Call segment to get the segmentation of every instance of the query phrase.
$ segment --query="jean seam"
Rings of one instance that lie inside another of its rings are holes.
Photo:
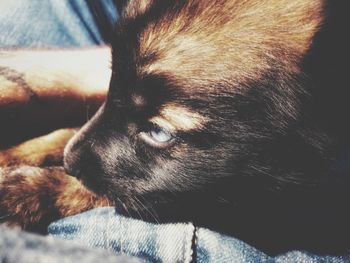
[[[185,263],[189,263],[193,262],[193,247],[192,247],[195,230],[195,226],[191,223],[189,223],[186,233],[185,237],[184,248],[184,254],[183,258]]]
[[[197,227],[194,226],[192,239],[191,242],[192,243],[191,246],[192,253],[191,257],[191,261],[189,262],[193,263],[197,263],[197,246],[198,242],[197,237]]]

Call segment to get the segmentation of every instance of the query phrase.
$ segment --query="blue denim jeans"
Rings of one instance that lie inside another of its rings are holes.
[[[130,255],[145,259],[151,262],[196,262],[200,263],[219,262],[231,262],[244,263],[263,262],[294,263],[322,262],[333,263],[350,262],[350,255],[336,257],[330,256],[318,256],[300,251],[292,251],[272,258],[239,240],[204,228],[197,228],[191,223],[163,224],[152,224],[140,220],[129,218],[116,214],[115,209],[111,207],[103,207],[57,221],[49,226],[49,232],[52,236],[64,239],[71,240],[76,243],[86,245],[92,247],[98,247],[121,254]]]
[[[112,0],[29,0],[0,0],[0,48],[23,47],[39,48],[56,47],[77,47],[99,45],[108,41],[108,35],[105,31],[111,31],[112,26],[117,19],[117,11]]]

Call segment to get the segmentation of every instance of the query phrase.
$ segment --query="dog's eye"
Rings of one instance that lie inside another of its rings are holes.
[[[170,146],[174,143],[175,139],[173,135],[168,131],[164,129],[157,126],[152,126],[148,131],[142,132],[140,134],[141,139],[142,139],[148,144],[153,147],[158,148],[166,148]]]
[[[150,136],[155,140],[161,143],[167,142],[171,140],[172,139],[172,135],[167,131],[159,128],[155,128],[149,132]]]

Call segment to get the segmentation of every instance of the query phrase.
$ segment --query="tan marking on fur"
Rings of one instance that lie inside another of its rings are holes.
[[[50,133],[50,134],[35,138],[5,150],[0,151],[0,166],[5,167],[17,165],[26,165],[37,166],[48,165],[61,164],[63,159],[63,151],[65,146],[70,138],[76,133],[77,129],[61,129]]]
[[[203,116],[197,113],[192,111],[185,107],[173,104],[165,104],[160,111],[160,115],[152,118],[150,121],[160,126],[161,127],[173,132],[178,131],[188,131],[201,129],[205,124],[208,120]]]
[[[134,106],[139,107],[145,107],[147,105],[147,101],[146,100],[142,95],[137,94],[133,94],[131,97],[132,103],[133,101]]]
[[[312,42],[313,37],[322,23],[323,0],[216,0],[209,1],[195,0],[189,0],[184,8],[176,14],[166,14],[158,21],[151,23],[140,36],[140,56],[145,58],[149,54],[157,54],[157,59],[139,70],[140,74],[157,73],[170,75],[186,89],[194,87],[215,87],[209,84],[226,83],[238,87],[250,80],[255,80],[265,73],[275,69],[290,73],[299,71],[299,62],[308,50]]]
[[[154,1],[155,0],[130,0],[128,4],[125,8],[123,12],[124,17],[135,17],[144,13],[147,11]]]

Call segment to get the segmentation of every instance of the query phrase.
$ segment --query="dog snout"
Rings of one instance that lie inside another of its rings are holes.
[[[80,178],[83,167],[88,166],[91,162],[91,158],[87,158],[89,157],[91,149],[86,145],[90,142],[87,137],[87,131],[84,127],[69,141],[64,150],[64,156],[63,161],[65,172],[70,175],[75,177]]]
[[[89,140],[93,140],[92,131],[97,124],[99,119],[102,114],[104,109],[104,105],[103,104],[90,121],[85,124],[79,131],[78,133],[73,136],[66,146],[64,150],[64,160],[63,160],[65,172],[68,174],[79,178],[81,175],[83,167],[89,167],[93,161],[91,150],[93,144]]]
[[[64,154],[64,158],[63,162],[65,171],[67,174],[72,176],[79,177],[80,171],[79,167],[81,162],[80,159],[81,159],[79,156],[79,150],[75,149],[76,148],[72,142],[69,142],[65,149]]]

